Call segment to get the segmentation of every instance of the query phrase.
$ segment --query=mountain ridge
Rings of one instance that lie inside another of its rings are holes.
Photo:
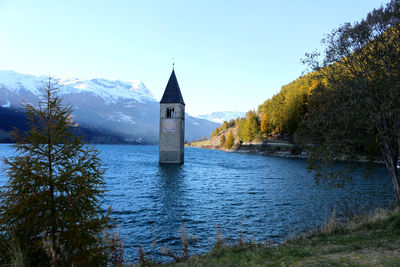
[[[55,76],[54,80],[58,82],[61,87],[59,92],[64,104],[73,106],[73,119],[80,127],[98,132],[107,132],[111,135],[119,136],[128,143],[132,141],[147,144],[153,144],[158,143],[159,111],[159,104],[145,84],[138,80],[131,81],[111,80],[101,78],[85,79],[62,77]],[[25,102],[37,106],[42,84],[49,77],[21,74],[14,71],[0,71],[0,107],[7,108],[21,109]],[[208,135],[218,124],[186,114],[186,123],[185,131],[187,140],[195,140]]]

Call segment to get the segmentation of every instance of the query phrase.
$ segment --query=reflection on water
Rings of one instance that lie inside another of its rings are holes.
[[[353,180],[346,185],[344,189],[332,189],[325,185],[316,185],[312,176],[305,168],[304,160],[245,155],[192,148],[185,149],[185,165],[158,164],[158,148],[154,146],[133,146],[99,145],[100,155],[107,170],[105,177],[108,191],[103,203],[104,208],[112,204],[113,216],[120,225],[124,243],[125,257],[132,261],[137,261],[139,245],[147,253],[152,253],[154,259],[164,261],[169,259],[159,255],[160,248],[169,246],[177,252],[181,252],[182,246],[179,235],[184,224],[189,234],[197,236],[198,242],[190,244],[190,253],[204,253],[210,248],[215,240],[215,226],[218,224],[226,240],[236,240],[241,230],[249,238],[261,242],[271,240],[282,241],[288,233],[305,231],[320,225],[333,207],[353,206],[359,209],[371,210],[378,206],[386,207],[393,202],[393,193],[390,179],[385,168],[378,166],[371,171],[371,179],[361,178],[362,169],[358,170]],[[0,145],[0,157],[12,155],[12,149],[6,145]],[[4,170],[0,174],[0,184],[6,181]]]
[[[180,206],[185,190],[184,180],[183,169],[182,165],[175,165],[169,164],[167,165],[163,164],[158,166],[158,170],[156,177],[157,177],[160,189],[158,193],[161,199],[162,207],[168,215],[175,218],[179,217],[183,210],[177,211],[175,208]]]
[[[167,179],[182,178],[183,166],[185,165],[181,164],[158,164],[158,170],[157,177],[159,177]]]
[[[158,170],[156,176],[156,182],[158,185],[159,189],[156,193],[159,197],[159,201],[160,203],[158,212],[157,225],[155,226],[155,230],[158,235],[157,236],[165,235],[160,241],[161,244],[167,240],[176,245],[179,241],[172,238],[177,235],[182,223],[184,220],[183,216],[187,208],[191,208],[184,205],[182,205],[185,192],[184,176],[183,165],[165,164],[160,164],[157,166]]]

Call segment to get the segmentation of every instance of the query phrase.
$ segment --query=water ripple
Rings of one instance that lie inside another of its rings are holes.
[[[108,190],[102,205],[105,210],[111,204],[113,209],[112,215],[121,227],[121,234],[124,242],[125,256],[129,261],[137,261],[139,245],[147,253],[152,253],[155,260],[160,261],[171,260],[159,254],[161,247],[170,247],[176,252],[181,252],[183,247],[180,238],[183,225],[189,236],[193,237],[190,246],[191,253],[203,253],[211,248],[216,239],[216,225],[226,240],[237,240],[241,232],[251,240],[262,242],[281,241],[291,234],[305,231],[318,227],[335,206],[340,207],[348,205],[357,209],[371,210],[378,206],[387,207],[393,200],[393,193],[390,179],[385,169],[379,166],[373,169],[370,176],[375,179],[365,179],[361,177],[361,169],[344,189],[332,189],[325,185],[316,185],[312,176],[306,169],[306,163],[299,159],[290,159],[238,154],[192,148],[185,149],[185,165],[158,165],[158,146],[127,146],[97,145],[106,170],[105,178]],[[12,156],[12,148],[7,145],[0,145],[0,157]],[[6,180],[5,172],[0,171],[0,183],[4,184]],[[0,160],[0,169],[3,164]]]

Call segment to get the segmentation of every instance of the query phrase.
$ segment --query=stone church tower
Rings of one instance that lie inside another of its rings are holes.
[[[173,69],[160,103],[160,119],[159,142],[159,163],[176,163],[180,164],[184,163],[184,142],[185,120],[185,104]]]

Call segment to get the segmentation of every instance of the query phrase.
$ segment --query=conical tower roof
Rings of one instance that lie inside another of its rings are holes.
[[[185,105],[179,86],[177,79],[175,75],[174,69],[173,69],[167,85],[161,100],[160,103],[180,103],[184,105]]]

